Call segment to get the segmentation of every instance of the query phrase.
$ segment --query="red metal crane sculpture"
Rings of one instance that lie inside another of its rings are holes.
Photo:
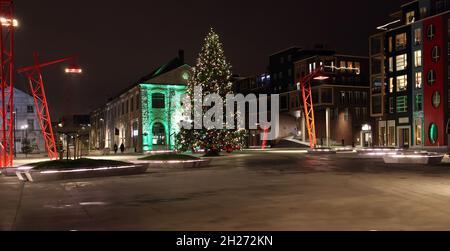
[[[315,123],[314,106],[312,92],[312,87],[311,80],[324,80],[329,78],[323,75],[324,66],[320,66],[308,75],[303,78],[300,83],[302,92],[304,106],[304,110],[307,128],[309,136],[310,148],[314,149],[317,145],[317,140]]]
[[[14,73],[14,30],[17,25],[17,20],[14,19],[13,8],[13,4],[11,0],[0,0],[0,54],[0,87],[1,91],[0,116],[1,122],[0,149],[0,167],[9,167],[13,165],[14,147],[14,118],[13,113],[14,101],[14,83],[13,79]]]
[[[30,88],[34,99],[40,126],[44,137],[45,143],[49,158],[53,160],[58,158],[56,143],[53,131],[51,116],[50,115],[46,96],[42,74],[42,68],[52,65],[68,61],[72,61],[76,58],[74,56],[63,58],[45,63],[39,63],[38,55],[36,52],[34,55],[35,61],[35,65],[18,69],[19,74],[25,73],[29,81]],[[77,66],[73,64],[68,68],[66,68],[66,73],[82,73],[81,69]]]

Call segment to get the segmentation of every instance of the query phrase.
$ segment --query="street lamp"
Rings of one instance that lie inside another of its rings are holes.
[[[73,64],[71,65],[70,65],[65,69],[65,73],[70,74],[82,74],[83,72],[83,71],[79,65]]]
[[[0,17],[0,23],[2,26],[9,27],[11,26],[11,22],[13,27],[18,27],[19,25],[19,24],[17,19],[13,19],[11,20],[10,18]]]

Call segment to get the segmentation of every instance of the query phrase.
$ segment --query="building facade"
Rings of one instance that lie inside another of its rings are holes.
[[[103,107],[98,109],[91,114],[91,123],[90,146],[91,150],[97,150],[107,153],[113,151],[115,146],[119,148],[123,144],[127,152],[142,152],[162,150],[173,150],[175,146],[175,138],[180,129],[180,123],[182,119],[182,115],[181,102],[172,102],[178,99],[185,93],[188,79],[192,68],[184,63],[184,56],[181,51],[179,56],[167,64],[160,67],[114,98],[110,99],[108,103]]]
[[[307,144],[308,138],[304,113],[300,81],[318,67],[323,66],[329,66],[325,69],[328,80],[313,81],[313,96],[318,144],[323,146],[342,145],[368,146],[372,145],[372,128],[374,124],[369,111],[369,97],[370,93],[369,76],[369,59],[364,57],[341,55],[329,50],[304,50],[294,47],[275,54],[270,57],[270,73],[241,79],[235,83],[235,91],[244,94],[280,94],[280,127],[279,138],[271,143],[275,145],[289,138],[301,143]],[[260,130],[250,131],[249,146],[255,146],[261,145]]]
[[[34,99],[33,97],[25,92],[18,89],[14,87],[14,109],[13,114],[15,115],[14,124],[14,138],[15,143],[14,148],[16,153],[22,153],[22,149],[24,141],[28,140],[32,149],[32,154],[37,154],[46,153],[45,143],[44,139],[36,111]]]
[[[380,27],[380,32],[370,38],[371,61],[371,114],[377,121],[377,146],[387,146],[421,148],[439,148],[448,146],[449,118],[449,111],[450,107],[449,98],[450,70],[449,66],[450,50],[450,1],[438,0],[417,0],[401,6],[401,11],[394,15],[396,19],[388,24]]]

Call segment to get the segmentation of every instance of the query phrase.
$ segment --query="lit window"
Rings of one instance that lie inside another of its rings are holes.
[[[432,97],[432,104],[434,108],[438,109],[441,103],[441,96],[439,92],[437,91],[435,92],[434,93]]]
[[[407,54],[403,54],[396,57],[396,68],[397,66],[396,70],[399,71],[405,70],[407,66]]]
[[[349,62],[351,61],[347,62],[347,67],[350,69],[354,68],[353,67],[353,62]]]
[[[422,73],[423,72],[416,72],[415,75],[415,85],[416,89],[422,89],[423,84]]]
[[[355,62],[355,67],[357,70],[356,71],[357,75],[360,75],[361,73],[361,66],[360,62]]]
[[[416,119],[415,124],[415,144],[418,145],[422,145],[423,139],[422,140],[423,131],[422,133],[423,128],[423,124],[421,119]]]
[[[422,43],[422,30],[421,28],[417,28],[416,30],[415,28],[414,35],[414,42],[417,46],[418,45]]]
[[[435,37],[436,33],[435,35],[435,29],[434,25],[430,25],[429,27],[428,25],[427,33],[428,39],[431,40]]]
[[[421,67],[422,65],[422,51],[420,50],[418,50],[414,52],[414,61],[415,67]]]
[[[396,35],[396,50],[401,50],[406,48],[407,44],[407,37],[406,33],[404,33]]]
[[[394,80],[395,79],[391,78],[389,80],[389,93],[393,93],[394,91]]]
[[[391,56],[389,59],[389,72],[393,72],[394,68],[393,63],[393,59]]]
[[[388,44],[389,49],[388,47],[390,53],[391,51],[392,53],[393,47],[393,38],[391,37],[389,37]]]
[[[344,61],[340,61],[340,65],[341,71],[345,71],[346,66],[346,62]]]
[[[431,70],[428,72],[427,81],[429,85],[433,85],[436,81],[436,74],[434,70]]]
[[[409,24],[415,22],[415,12],[413,11],[409,11],[411,12],[407,12],[406,15],[406,24]]]
[[[397,79],[396,83],[397,85],[397,92],[399,92],[406,91],[407,89],[408,84],[407,81],[407,75],[401,75],[403,76],[398,76]]]
[[[434,46],[432,50],[432,58],[433,62],[438,62],[440,58],[440,47],[438,46]]]
[[[407,96],[399,96],[401,97],[397,97],[397,113],[403,113],[408,111],[408,107]]]

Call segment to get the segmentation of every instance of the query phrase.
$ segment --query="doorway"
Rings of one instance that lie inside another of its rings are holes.
[[[160,123],[155,123],[153,127],[153,150],[165,150],[166,148],[166,133],[164,125]]]
[[[398,127],[398,141],[399,145],[397,145],[401,148],[409,148],[411,145],[411,131],[410,127]]]

